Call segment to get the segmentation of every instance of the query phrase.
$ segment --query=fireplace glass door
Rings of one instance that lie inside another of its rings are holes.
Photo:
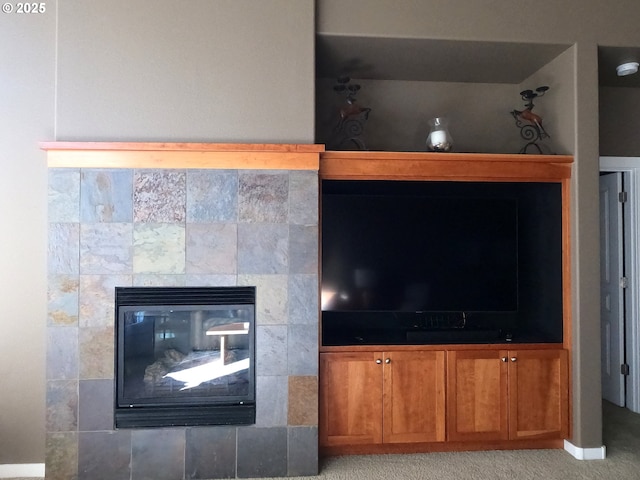
[[[144,303],[144,305],[117,305],[116,386],[116,427],[255,423],[254,347],[254,303],[228,303],[237,300],[234,296],[224,299],[214,295],[215,303],[199,304],[181,304],[194,299],[181,289],[169,289],[178,295],[172,299],[165,296],[164,305],[159,303],[157,297],[145,300],[130,301],[126,303]],[[151,292],[142,288],[144,294]],[[207,297],[198,300],[213,300]]]

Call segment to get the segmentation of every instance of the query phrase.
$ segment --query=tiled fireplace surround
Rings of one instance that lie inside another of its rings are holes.
[[[47,339],[47,430],[46,479],[161,480],[313,475],[318,472],[318,197],[317,146],[307,146],[312,158],[298,168],[296,160],[305,146],[286,146],[249,148],[246,154],[238,147],[197,144],[195,148],[176,144],[172,149],[145,144],[141,160],[121,145],[115,150],[94,144],[85,152],[82,145],[73,145],[67,153],[55,144],[44,145],[49,157],[49,297]],[[256,285],[256,384],[257,416],[255,426],[224,426],[113,430],[114,339],[114,286]],[[179,149],[187,149],[183,168]],[[278,161],[280,155],[294,158],[291,162]],[[174,160],[164,164],[163,152]],[[208,150],[215,150],[211,162]]]

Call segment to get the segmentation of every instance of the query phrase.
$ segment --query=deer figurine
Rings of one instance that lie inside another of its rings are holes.
[[[523,121],[528,122],[536,128],[538,132],[538,138],[541,139],[549,136],[545,130],[542,123],[542,118],[538,115],[532,112],[533,107],[534,109],[533,99],[539,96],[543,96],[549,88],[548,86],[542,86],[537,88],[535,92],[532,90],[525,90],[520,93],[523,100],[525,100],[525,109],[521,111],[515,109],[511,112],[516,121],[520,120]]]

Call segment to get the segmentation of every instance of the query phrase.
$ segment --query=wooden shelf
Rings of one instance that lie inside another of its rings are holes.
[[[41,142],[40,147],[47,152],[47,160],[49,168],[167,168],[190,169],[258,169],[281,170],[319,170],[319,153],[325,150],[323,145],[305,144],[238,144],[192,143],[106,142]]]
[[[378,152],[327,151],[321,154],[320,173],[322,179],[342,179],[431,180],[468,181],[559,181],[570,178],[573,157],[564,155],[477,154],[467,153]]]

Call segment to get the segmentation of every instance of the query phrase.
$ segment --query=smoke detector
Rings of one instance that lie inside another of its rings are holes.
[[[629,62],[621,64],[616,67],[616,71],[618,76],[625,76],[637,73],[638,72],[639,62]]]

